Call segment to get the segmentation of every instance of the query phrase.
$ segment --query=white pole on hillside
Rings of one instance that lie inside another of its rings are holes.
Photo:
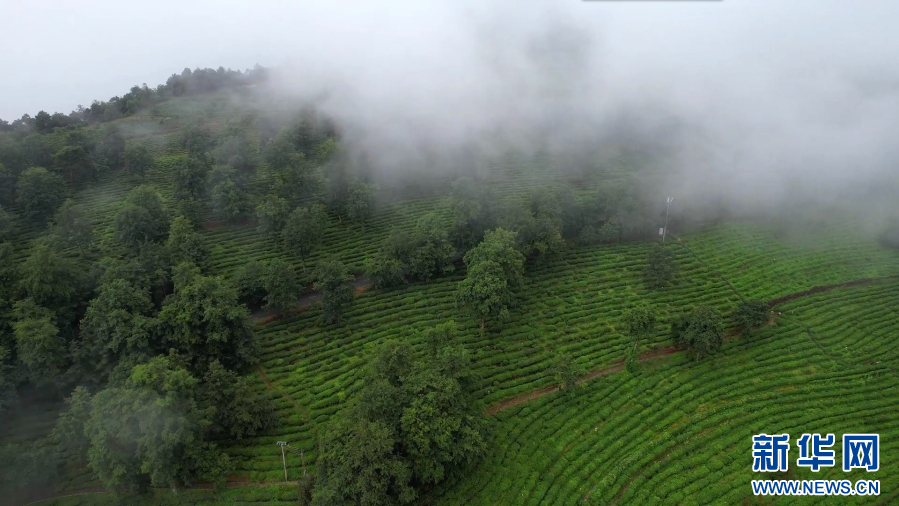
[[[276,444],[281,447],[282,459],[282,465],[283,465],[285,481],[288,481],[288,478],[286,466],[286,459],[284,451],[285,446],[288,444],[286,441],[278,441]]]
[[[666,202],[666,214],[665,225],[663,231],[663,242],[664,244],[667,233],[667,226],[670,207],[671,202],[673,201],[673,197],[667,197]]]

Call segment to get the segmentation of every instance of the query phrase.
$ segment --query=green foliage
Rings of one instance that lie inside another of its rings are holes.
[[[60,414],[52,433],[52,438],[58,442],[57,451],[67,455],[77,456],[81,464],[87,464],[87,454],[90,447],[90,440],[85,434],[85,425],[90,416],[92,395],[84,386],[78,386],[65,401],[68,408]]]
[[[97,297],[91,301],[80,323],[80,334],[81,340],[73,352],[84,371],[99,382],[103,382],[122,357],[127,356],[143,359],[151,356],[152,337],[155,329],[152,317],[154,309],[150,296],[146,289],[139,288],[122,278],[115,278],[102,283],[99,288]]]
[[[322,319],[325,324],[331,324],[338,323],[342,315],[353,302],[354,297],[353,276],[349,274],[343,264],[336,260],[330,260],[321,264],[316,275],[315,289],[322,293]]]
[[[267,308],[281,311],[295,307],[298,304],[303,287],[292,265],[281,259],[274,259],[267,264],[263,285],[266,293],[265,300]]]
[[[210,252],[203,237],[196,231],[194,226],[188,219],[183,216],[178,216],[173,220],[169,231],[166,245],[170,253],[171,261],[176,264],[183,262],[191,262],[199,266],[203,266],[208,260]]]
[[[252,384],[249,377],[242,376],[224,367],[217,361],[212,361],[203,376],[197,395],[199,405],[215,413],[211,416],[210,434],[216,437],[226,437],[239,440],[245,437],[258,435],[262,430],[276,425],[277,421],[275,417],[272,404]]]
[[[250,307],[257,307],[262,305],[266,296],[265,283],[268,272],[268,267],[260,261],[253,260],[240,267],[234,274],[233,281],[237,288],[240,300]]]
[[[0,242],[2,242],[11,239],[15,234],[17,228],[16,225],[15,220],[12,214],[0,205]]]
[[[719,312],[714,308],[707,306],[700,306],[687,316],[682,315],[674,319],[671,324],[671,335],[675,345],[690,350],[696,360],[700,359],[719,350],[723,342],[723,321]]]
[[[8,363],[10,355],[6,347],[0,345],[0,416],[17,402],[16,390],[16,382],[14,376],[14,368]]]
[[[453,221],[451,229],[451,236],[458,246],[464,248],[472,247],[482,240],[485,232],[495,227],[498,214],[496,197],[490,190],[468,178],[461,178],[453,183],[452,188],[451,202],[453,213]]]
[[[404,282],[404,271],[403,264],[398,260],[382,254],[377,255],[366,259],[364,263],[364,270],[365,274],[370,280],[374,288],[382,288],[399,285]]]
[[[240,133],[227,136],[221,143],[215,151],[215,158],[217,163],[227,165],[236,171],[243,172],[252,170],[253,166],[254,155],[245,134]]]
[[[222,483],[231,467],[228,457],[217,449],[215,444],[205,440],[215,411],[214,407],[201,407],[197,401],[198,380],[169,357],[161,356],[152,359],[148,363],[135,366],[122,385],[112,385],[94,396],[90,417],[85,425],[84,431],[90,442],[88,457],[90,467],[105,486],[117,490],[145,490],[149,486],[176,488],[190,485],[199,478]]]
[[[103,136],[98,151],[101,163],[105,165],[109,168],[118,168],[123,162],[126,151],[126,145],[125,140],[118,129],[115,125],[110,125],[103,129]]]
[[[290,212],[288,202],[283,198],[271,194],[265,196],[262,201],[256,208],[256,213],[259,229],[263,235],[272,240],[279,238],[282,231],[287,221]]]
[[[220,219],[232,221],[245,215],[250,211],[250,204],[248,196],[246,192],[230,179],[226,179],[213,187],[211,191],[212,209],[215,216]]]
[[[349,182],[346,200],[343,206],[344,210],[343,214],[351,221],[359,223],[363,225],[371,218],[374,206],[374,188],[371,184],[365,183],[355,178]]]
[[[513,205],[504,209],[499,218],[499,223],[502,228],[513,231],[517,233],[517,245],[525,256],[543,258],[547,254],[558,251],[564,244],[562,236],[562,210],[556,191],[551,189],[540,189],[532,191],[525,205]]]
[[[180,147],[187,151],[189,156],[194,159],[206,161],[208,158],[208,151],[211,150],[214,144],[214,140],[210,132],[205,128],[199,125],[194,125],[183,129],[179,141]]]
[[[436,214],[428,213],[418,219],[412,232],[395,230],[389,235],[382,248],[382,256],[387,260],[391,259],[398,261],[401,266],[402,274],[413,279],[425,281],[430,280],[434,275],[451,273],[454,269],[453,260],[456,251],[449,239],[449,234],[446,226]]]
[[[766,324],[769,319],[769,308],[767,302],[760,300],[752,300],[748,301],[743,301],[732,311],[731,318],[735,327],[747,333],[753,329]]]
[[[655,316],[648,304],[643,303],[624,311],[623,319],[627,334],[637,340],[647,338],[652,334],[656,321]]]
[[[47,218],[53,214],[65,198],[66,188],[66,182],[58,175],[52,173],[41,167],[33,167],[21,172],[17,182],[17,202],[27,217],[33,218]]]
[[[134,143],[129,145],[125,148],[123,160],[125,172],[134,177],[139,179],[143,179],[147,172],[153,168],[155,164],[155,160],[147,147],[143,144]]]
[[[193,371],[204,371],[210,361],[217,360],[230,369],[240,369],[252,363],[257,351],[246,307],[237,305],[238,296],[236,288],[222,277],[202,276],[197,268],[191,264],[181,263],[173,269],[174,293],[166,299],[158,316],[159,330],[164,346],[175,350],[183,356]]]
[[[457,285],[457,303],[468,310],[480,323],[482,334],[484,329],[486,320],[496,318],[502,320],[508,318],[508,309],[514,299],[514,292],[520,285],[523,278],[524,257],[515,247],[516,234],[499,228],[486,233],[483,242],[465,254],[464,260],[467,266],[467,277]]]
[[[350,407],[328,431],[320,458],[322,472],[316,481],[313,504],[403,504],[415,501],[422,487],[441,483],[448,474],[480,459],[486,453],[485,420],[470,388],[475,384],[467,355],[460,347],[444,346],[418,357],[405,343],[391,341],[383,345],[367,370],[363,389]]]
[[[52,311],[37,305],[31,298],[17,302],[14,306],[15,322],[13,326],[18,359],[22,361],[26,367],[28,379],[39,386],[53,384],[59,381],[60,377],[66,366],[66,343],[59,335],[59,331],[55,323],[55,316]]]
[[[287,251],[301,259],[305,270],[305,260],[318,244],[327,224],[327,215],[323,206],[317,204],[307,207],[298,207],[288,216],[281,233],[283,243]]]
[[[130,192],[124,204],[115,216],[114,225],[116,236],[122,243],[133,251],[137,251],[147,242],[160,242],[165,238],[169,228],[169,218],[158,193],[149,186],[144,185],[136,188]]]
[[[63,174],[67,175],[70,182],[84,180],[93,176],[96,171],[96,165],[88,152],[81,146],[65,146],[53,155],[54,166]]]
[[[206,179],[210,168],[206,159],[193,156],[183,157],[173,168],[173,198],[180,203],[187,202],[199,202],[203,196]],[[186,214],[186,215],[195,221],[197,221],[195,212]]]
[[[648,286],[652,288],[659,288],[668,285],[673,281],[677,271],[677,267],[674,261],[674,255],[671,250],[659,243],[654,243],[647,255],[647,264],[644,273],[644,278]]]
[[[84,207],[75,203],[73,199],[67,199],[58,210],[54,219],[56,233],[63,241],[66,245],[76,247],[81,251],[90,246],[93,241],[93,231],[91,222],[85,213]]]
[[[573,391],[577,386],[577,380],[586,372],[575,363],[570,354],[566,353],[558,353],[554,361],[552,369],[554,380],[561,390],[566,391]]]
[[[82,288],[83,278],[78,266],[74,262],[60,254],[52,245],[45,241],[39,241],[34,245],[25,261],[18,267],[18,286],[26,296],[34,300],[35,304],[48,308],[61,315],[67,315],[77,304],[77,298]]]

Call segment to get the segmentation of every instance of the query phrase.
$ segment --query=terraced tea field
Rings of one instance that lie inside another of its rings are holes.
[[[838,468],[823,468],[818,474],[792,464],[784,479],[880,479],[881,497],[853,498],[852,503],[890,504],[899,496],[899,475],[888,461],[899,451],[899,420],[894,415],[899,404],[895,365],[899,340],[899,322],[893,310],[899,302],[899,282],[838,290],[794,301],[780,309],[786,312],[773,325],[751,335],[728,341],[720,354],[698,364],[679,354],[649,363],[647,371],[636,377],[622,371],[586,383],[571,396],[556,394],[503,411],[492,420],[495,442],[491,455],[482,465],[435,492],[436,504],[712,504],[755,503],[749,481],[765,477],[752,471],[751,434],[763,433],[880,433],[882,468],[875,476],[847,475]],[[846,498],[833,498],[815,504],[845,504]],[[806,503],[782,497],[777,503]],[[834,449],[841,455],[840,440]]]

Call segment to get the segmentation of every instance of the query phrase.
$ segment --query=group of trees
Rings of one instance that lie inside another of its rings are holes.
[[[405,342],[390,341],[381,346],[366,371],[363,388],[331,425],[324,439],[317,464],[320,471],[313,494],[313,504],[407,504],[417,499],[422,489],[440,482],[453,473],[482,458],[486,451],[486,423],[481,406],[474,395],[478,384],[465,349],[455,343],[456,333],[455,325],[452,321],[426,331],[423,339],[428,345],[419,353]]]

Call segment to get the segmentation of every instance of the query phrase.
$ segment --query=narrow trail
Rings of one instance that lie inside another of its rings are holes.
[[[843,287],[860,286],[899,278],[899,276],[889,276],[880,278],[867,278],[829,285],[817,286],[807,290],[794,293],[769,301],[767,306],[771,309],[785,302]],[[500,412],[529,401],[534,400],[559,391],[560,387],[556,385],[529,392],[495,403],[487,408],[486,413],[488,417],[493,416]],[[645,362],[685,351],[671,345],[651,350],[638,356],[638,362]],[[595,370],[577,380],[578,384],[625,369],[624,368],[623,360],[618,360],[615,364],[606,368]],[[725,342],[741,335],[736,331],[730,331],[724,337]],[[810,339],[826,354],[814,338],[810,329],[806,329]],[[773,325],[775,321],[775,316],[773,313],[767,325]],[[726,283],[738,294],[731,284]]]
[[[251,318],[260,324],[265,324],[282,319],[288,316],[299,313],[307,309],[322,299],[321,293],[313,291],[302,296],[294,308],[280,313],[269,310],[260,310],[251,314]],[[353,282],[356,296],[368,290],[373,285],[369,277],[361,276]]]
[[[312,427],[315,436],[319,454],[322,454],[322,444],[319,429],[309,410],[300,404],[290,396],[281,390],[274,386],[265,373],[261,366],[257,364],[254,367],[265,384],[267,388],[278,393],[289,402],[300,412],[301,412]]]

